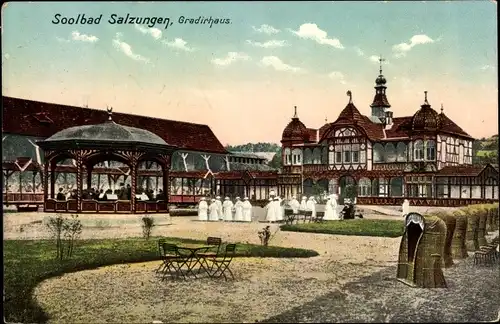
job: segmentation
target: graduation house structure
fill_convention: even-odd
[[[283,170],[280,181],[296,184],[289,191],[280,193],[285,196],[297,195],[301,192],[307,195],[316,194],[320,190],[330,193],[337,193],[341,204],[344,197],[354,193],[358,204],[374,205],[401,205],[406,198],[414,206],[458,206],[498,201],[498,170],[490,165],[472,165],[472,144],[474,139],[447,116],[442,106],[440,114],[429,104],[427,91],[424,91],[423,104],[412,116],[395,117],[387,97],[387,81],[380,66],[379,76],[375,79],[375,93],[371,108],[371,116],[362,115],[354,103],[351,91],[347,92],[350,100],[334,122],[326,123],[318,129],[309,128],[300,121],[296,106],[294,115],[281,134]]]

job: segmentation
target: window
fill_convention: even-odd
[[[399,142],[396,149],[397,151],[396,156],[397,154],[397,162],[406,162],[407,160],[407,146],[405,143],[401,142]]]
[[[336,158],[335,163],[337,164],[341,164],[342,162],[342,153],[340,150],[335,152],[336,154]]]
[[[334,164],[335,162],[335,152],[333,151],[329,151],[328,154],[328,159],[329,164]]]
[[[379,163],[384,162],[384,147],[380,144],[378,143],[373,146],[373,160],[375,163]]]
[[[352,144],[351,148],[352,156],[352,162],[355,163],[359,163],[359,151],[360,145],[358,144]]]
[[[286,165],[290,165],[291,163],[291,158],[290,160],[291,155],[291,151],[290,148],[285,148],[284,152],[285,158],[285,163]]]
[[[321,164],[321,150],[319,147],[315,147],[312,154],[312,163],[315,164]]]
[[[393,197],[402,197],[403,195],[403,178],[399,177],[394,177],[396,178],[391,178],[390,183],[390,196]]]
[[[397,157],[396,156],[396,150],[393,144],[391,143],[387,143],[385,147],[385,152],[386,162],[396,162]]]
[[[448,177],[436,177],[436,197],[439,198],[448,198],[449,196]]]
[[[337,193],[338,191],[338,186],[337,179],[330,179],[328,185],[328,189],[330,194]]]
[[[388,195],[388,180],[384,178],[379,178],[379,197],[387,197]]]
[[[349,151],[345,151],[343,152],[344,154],[344,163],[350,163],[351,161],[351,152]]]
[[[432,196],[432,177],[428,176],[423,176],[415,177],[417,176],[407,177],[407,187],[408,191],[407,196],[412,197],[419,197],[424,198],[422,197],[431,198]]]
[[[304,164],[312,164],[313,162],[312,150],[310,148],[306,148],[305,150],[304,148]]]
[[[360,153],[360,163],[366,163],[366,152],[365,150],[361,150]]]
[[[302,162],[302,151],[299,149],[294,149],[292,152],[292,159],[293,165],[300,165]]]
[[[359,196],[370,196],[371,194],[371,180],[367,178],[361,178],[358,183],[358,192]]]
[[[464,147],[465,146],[461,145],[459,147],[459,164],[463,164],[464,162]]]
[[[430,161],[434,161],[436,157],[435,142],[432,140],[427,140],[425,143],[425,160]]]
[[[424,159],[424,151],[423,142],[422,140],[418,140],[414,142],[414,161],[420,161]]]
[[[446,143],[447,142],[443,141],[441,143],[441,162],[446,162]]]

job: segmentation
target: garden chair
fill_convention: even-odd
[[[158,253],[162,261],[163,261],[163,257],[162,258],[163,253],[163,249],[162,245],[167,241],[164,239],[159,239],[157,243]],[[158,273],[164,270],[165,266],[165,262],[163,262],[159,265],[159,266],[155,271],[155,273]]]
[[[310,210],[306,210],[304,213],[304,223],[306,222],[309,217],[309,223],[312,217],[312,211]]]
[[[316,216],[313,220],[313,222],[318,223],[324,222],[323,221],[323,220],[325,212],[322,212],[318,211],[317,213],[316,211]]]
[[[222,243],[222,239],[217,237],[208,237],[205,244],[210,245],[217,246],[217,248],[216,252],[211,252],[205,251],[207,252],[201,252],[197,253],[197,257],[201,258],[200,263],[201,263],[201,267],[208,273],[210,272],[208,270],[209,266],[206,259],[210,259],[209,260],[216,258],[219,253],[220,247]],[[205,265],[207,266],[205,269]]]
[[[185,280],[186,277],[182,271],[182,266],[188,263],[188,259],[179,252],[178,247],[174,244],[163,242],[161,246],[162,246],[162,258],[164,265],[163,275],[162,280],[166,277],[167,273],[171,273],[173,269],[175,275],[179,278],[179,274],[181,274]]]
[[[212,262],[211,272],[215,266],[216,269],[210,275],[211,278],[220,278],[222,275],[227,281],[227,276],[224,274],[227,270],[234,280],[234,276],[232,272],[229,267],[234,256],[236,247],[236,244],[227,244],[225,250],[224,256],[218,256],[210,261]]]
[[[284,213],[285,224],[293,224],[294,219],[295,221],[295,216],[296,216],[293,211],[293,209],[286,209],[285,208]]]

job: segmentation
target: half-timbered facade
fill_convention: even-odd
[[[283,164],[282,182],[300,178],[299,184],[287,191],[283,195],[316,194],[320,191],[340,194],[341,199],[346,196],[356,196],[358,204],[385,204],[392,205],[401,204],[404,199],[409,199],[412,204],[450,206],[489,201],[498,200],[498,171],[490,165],[477,167],[472,165],[472,137],[445,115],[442,106],[440,113],[433,109],[427,99],[427,94],[425,90],[424,102],[414,116],[394,117],[386,93],[386,80],[381,71],[376,81],[375,94],[371,109],[371,116],[363,116],[352,101],[352,93],[348,91],[349,101],[336,120],[317,129],[308,128],[299,119],[296,106],[294,116],[283,132],[281,143]]]

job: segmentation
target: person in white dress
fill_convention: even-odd
[[[219,220],[223,220],[224,218],[223,210],[222,206],[221,197],[217,195],[215,203],[217,204],[218,208],[218,216]]]
[[[217,202],[216,204],[216,199],[212,199],[211,202],[210,206],[208,207],[209,213],[209,221],[219,221],[219,208]]]
[[[409,200],[405,199],[402,205],[402,216],[404,217],[409,214],[410,210],[409,212],[410,203],[409,205]]]
[[[280,222],[281,221],[283,220],[283,216],[284,212],[282,209],[281,202],[281,198],[278,196],[274,198],[275,215],[276,221]]]
[[[335,194],[333,194],[329,197],[331,197],[331,201],[333,212],[333,216],[335,220],[340,220],[338,201],[338,196]]]
[[[289,203],[289,205],[293,211],[294,214],[297,214],[299,210],[300,206],[300,204],[294,195]]]
[[[303,211],[307,210],[307,197],[305,196],[303,196],[301,201],[299,210]]]
[[[265,208],[266,210],[266,221],[269,222],[276,222],[274,202],[273,198],[269,198],[269,202],[266,206]]]
[[[247,196],[244,199],[242,209],[243,207],[243,220],[246,222],[251,222],[252,220],[252,206]]]
[[[198,207],[198,220],[201,221],[207,221],[208,219],[208,214],[207,216],[208,209],[208,205],[204,197],[203,196],[200,200]]]
[[[223,204],[223,207],[224,221],[232,221],[233,219],[233,214],[232,216],[234,206],[232,202],[229,197],[225,197],[225,200]]]
[[[325,206],[324,220],[334,220],[333,215],[334,217],[332,201],[331,196],[327,196],[327,200]]]
[[[243,203],[240,198],[241,197],[236,197],[236,201],[234,205],[234,206],[235,211],[234,220],[240,222],[244,220],[243,215]]]
[[[307,209],[305,210],[312,211],[312,218],[315,218],[316,216],[316,208],[314,200],[314,199],[312,196],[308,198],[307,205]]]

